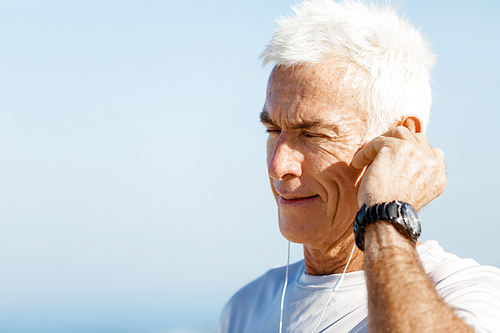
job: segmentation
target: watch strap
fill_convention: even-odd
[[[356,244],[360,250],[364,251],[364,236],[368,225],[381,221],[389,221],[401,234],[414,243],[416,242],[421,233],[421,227],[417,212],[413,208],[410,204],[399,201],[393,201],[393,202],[377,204],[367,208],[365,203],[361,208],[357,214],[354,222],[353,231],[355,235]]]

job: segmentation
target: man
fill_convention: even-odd
[[[423,133],[428,120],[431,101],[429,71],[434,62],[434,57],[421,35],[389,7],[377,7],[356,2],[309,1],[296,8],[294,17],[280,21],[280,27],[262,55],[264,62],[275,64],[269,80],[266,101],[260,117],[268,132],[267,159],[271,188],[277,203],[280,231],[287,240],[304,245],[304,260],[293,265],[272,270],[239,291],[227,304],[222,316],[222,332],[500,332],[500,273],[498,269],[479,265],[471,260],[463,260],[443,251],[434,240],[420,245],[417,239],[420,232],[417,211],[443,192],[446,182],[443,152],[429,145]]]

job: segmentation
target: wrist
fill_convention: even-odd
[[[377,257],[381,255],[397,256],[399,254],[404,256],[408,255],[404,253],[408,250],[415,249],[416,244],[400,233],[393,225],[393,224],[387,221],[382,221],[368,225],[364,237],[364,246],[365,258],[370,258]]]

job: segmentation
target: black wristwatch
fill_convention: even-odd
[[[414,243],[416,242],[421,233],[421,225],[417,213],[410,204],[399,201],[392,201],[394,202],[377,204],[366,209],[366,204],[362,206],[356,216],[353,228],[356,244],[361,251],[364,251],[364,236],[368,225],[380,221],[387,221],[393,224],[394,226],[401,234]]]

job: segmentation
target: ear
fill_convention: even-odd
[[[410,132],[414,134],[416,133],[420,133],[422,132],[421,127],[421,122],[419,118],[417,116],[413,115],[407,115],[402,118],[402,119],[398,124],[398,126],[403,126],[410,130]]]

